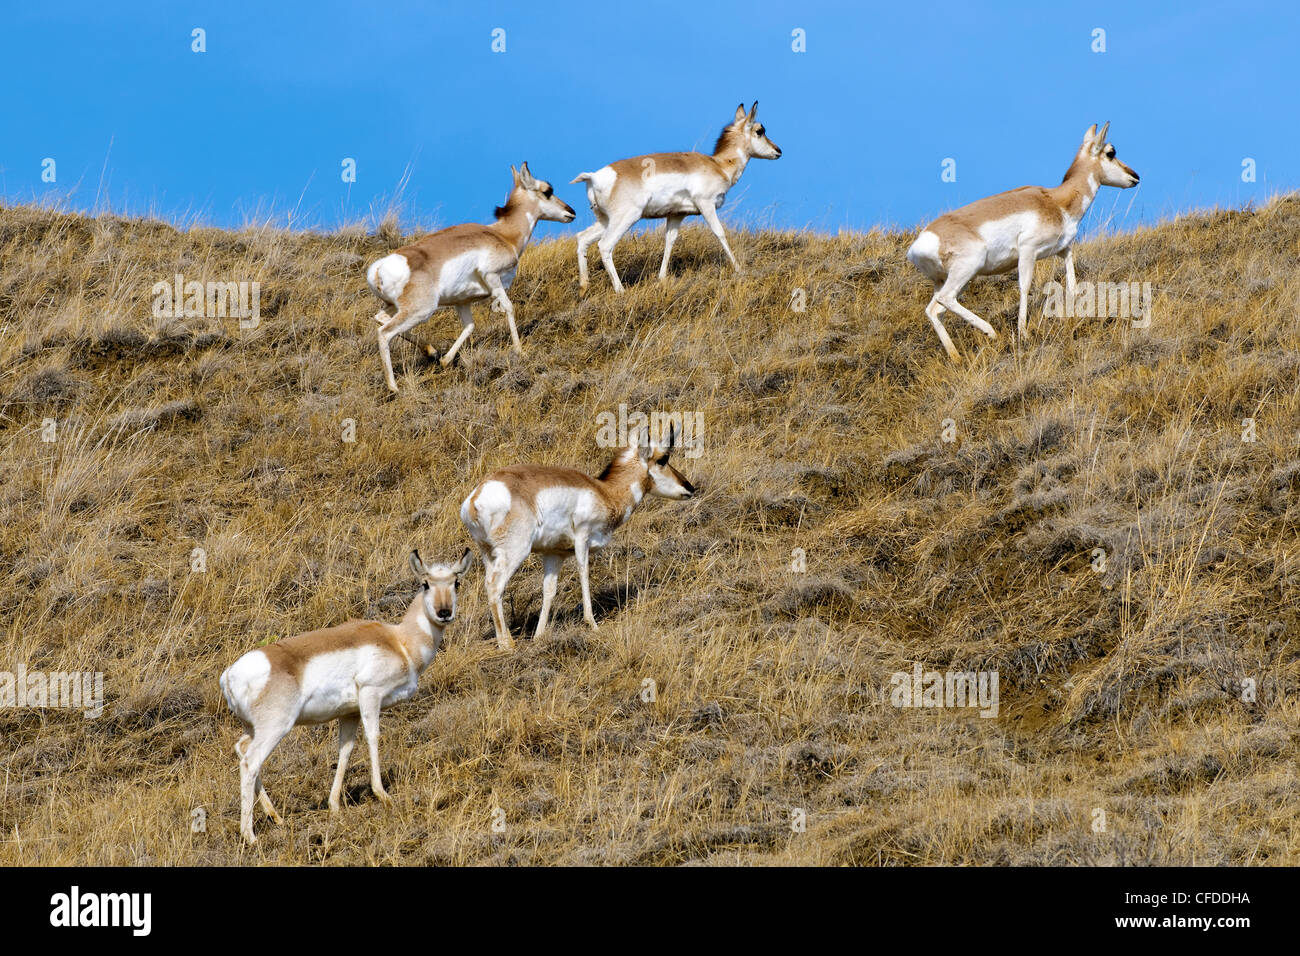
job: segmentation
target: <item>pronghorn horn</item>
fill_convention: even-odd
[[[754,122],[756,116],[757,106],[759,104],[755,100],[747,118],[747,122],[752,123]]]
[[[418,553],[418,549],[413,549],[409,557],[410,566],[417,577],[423,577],[425,574],[425,569],[422,561]]]
[[[676,436],[675,431],[676,433],[675,423],[670,423],[670,428],[667,442],[665,450],[666,454],[671,452],[675,446]]]
[[[744,121],[745,117],[745,109],[742,101],[737,107],[733,123],[738,124]]]
[[[464,574],[473,563],[472,550],[467,547],[464,551],[459,562],[455,568],[457,575]]]
[[[519,185],[520,181],[520,175],[513,164],[510,166],[511,171],[514,185]]]
[[[521,182],[527,187],[530,187],[535,182],[528,168],[527,161],[521,164],[520,175]]]

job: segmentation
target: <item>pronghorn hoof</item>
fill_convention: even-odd
[[[438,360],[442,367],[448,367],[454,359],[454,356],[444,356]]]
[[[375,795],[381,804],[387,808],[391,808],[393,805],[393,801],[389,794],[385,791],[379,791],[375,793]]]

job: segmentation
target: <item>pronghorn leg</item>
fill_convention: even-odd
[[[667,217],[665,232],[665,246],[664,255],[659,274],[660,281],[666,279],[669,261],[672,249],[677,238],[684,216],[677,215]]]
[[[578,259],[580,292],[585,292],[589,284],[587,257],[587,250],[591,242],[598,240],[604,232],[606,227],[604,222],[599,221],[579,232],[577,239],[577,253]]]
[[[269,795],[263,786],[261,774],[259,772],[256,782],[256,786],[259,803],[270,818],[278,825],[282,825],[284,821],[274,807]]]
[[[508,323],[514,350],[517,354],[522,354],[522,348],[515,321],[513,305],[508,296],[499,275],[495,273],[485,273],[482,278],[490,290],[494,299],[500,303],[505,313]]]
[[[960,362],[961,357],[939,317],[940,313],[944,311],[944,307],[937,301],[937,294],[926,307],[925,313],[939,337],[942,345],[952,362]]]
[[[456,310],[463,327],[461,334],[441,360],[441,364],[445,367],[453,360],[458,351],[474,330],[471,306],[467,305],[457,305]]]
[[[378,344],[388,387],[394,394],[398,391],[392,367],[390,344],[392,338],[409,330],[427,319],[436,308],[436,304],[433,308],[420,311],[401,309],[378,328]]]
[[[490,563],[485,554],[484,566],[485,570],[484,583],[499,649],[508,650],[513,646],[504,612],[502,600],[508,576],[503,574],[501,565],[495,557]]]
[[[700,202],[700,211],[707,224],[719,241],[724,251],[738,274],[744,273],[729,247],[723,227],[717,215],[715,207],[707,202]]]
[[[1064,258],[1067,300],[1072,306],[1075,298],[1076,286],[1076,280],[1074,266],[1073,251],[1073,247],[1071,246],[1066,249]]]
[[[575,541],[575,558],[578,565],[583,605],[584,619],[593,630],[599,630],[592,611],[589,577],[589,541],[584,537],[577,537]]]
[[[432,358],[436,356],[436,350],[432,345],[420,342],[415,336],[408,333],[402,333],[401,337],[412,343],[418,348],[425,352],[426,356]],[[390,306],[383,308],[372,318],[381,326],[389,320],[392,316],[396,314],[396,309]]]
[[[959,263],[953,263],[943,284],[934,295],[940,305],[961,317],[991,338],[996,338],[997,334],[991,325],[974,313],[960,304],[956,298],[978,271],[977,267]]]
[[[249,845],[256,842],[252,824],[253,805],[258,791],[261,769],[266,759],[274,748],[293,726],[294,721],[290,720],[255,726],[252,736],[244,734],[236,748],[240,758],[241,792],[241,832]]]
[[[1033,249],[1021,249],[1018,262],[1019,298],[1019,304],[1017,328],[1017,336],[1022,339],[1026,337],[1027,331],[1028,297],[1034,275],[1035,264],[1037,259]]]
[[[337,769],[329,797],[329,808],[331,813],[339,812],[340,806],[340,799],[346,768],[355,744],[359,720],[358,714],[339,718],[338,735],[339,741]]]
[[[548,621],[552,603],[558,584],[558,575],[564,559],[562,555],[553,555],[549,554],[543,556],[544,569],[543,584],[543,596],[541,609],[537,627],[534,636],[534,640],[540,638],[545,631]]]
[[[380,771],[378,746],[379,740],[379,721],[382,698],[382,691],[373,687],[363,687],[358,696],[358,703],[361,722],[364,730],[369,751],[372,789],[376,797],[385,805],[391,805],[391,798],[383,786]]]
[[[602,262],[610,276],[615,292],[621,294],[624,289],[614,265],[612,252],[617,243],[627,231],[639,219],[639,212],[634,211],[627,213],[616,219],[610,219],[597,244],[601,256]]]
[[[485,586],[491,610],[499,649],[508,650],[513,646],[504,610],[503,597],[508,582],[531,551],[529,540],[512,542],[508,540],[494,549],[490,561],[485,554]]]

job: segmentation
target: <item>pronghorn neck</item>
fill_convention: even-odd
[[[440,637],[443,627],[427,615],[424,602],[425,588],[421,587],[416,593],[397,628],[403,642],[414,659],[419,659],[419,655],[413,652],[432,647]]]
[[[750,157],[747,151],[736,141],[738,137],[734,137],[731,130],[726,130],[719,138],[712,155],[715,162],[720,166],[730,185],[734,185],[742,174]]]
[[[500,210],[494,226],[515,248],[517,254],[522,254],[523,249],[527,246],[539,217],[537,210],[529,203],[521,201],[512,195],[507,202],[506,206]]]
[[[1096,165],[1083,156],[1077,156],[1065,175],[1060,185],[1053,190],[1059,203],[1068,215],[1076,220],[1081,219],[1092,203],[1100,186],[1100,175]]]
[[[611,528],[616,527],[626,521],[647,493],[648,473],[633,451],[630,458],[627,451],[614,458],[596,480],[601,486],[611,507]]]

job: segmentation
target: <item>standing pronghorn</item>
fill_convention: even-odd
[[[592,609],[588,571],[589,551],[604,547],[616,529],[627,520],[646,493],[672,499],[692,497],[696,488],[668,462],[675,442],[675,426],[671,426],[665,443],[634,442],[619,452],[597,478],[573,469],[524,465],[509,466],[494,473],[480,483],[462,503],[460,518],[483,555],[485,583],[499,647],[508,650],[512,645],[502,601],[507,582],[531,552],[543,555],[543,599],[535,637],[540,637],[545,631],[561,565],[568,555],[577,558],[585,621],[595,630],[597,626]]]
[[[588,199],[598,222],[579,233],[577,242],[580,288],[584,292],[589,284],[586,251],[590,243],[596,239],[601,258],[617,294],[624,290],[612,260],[612,250],[625,232],[640,219],[666,219],[665,250],[658,278],[666,278],[669,259],[683,218],[692,214],[702,215],[737,272],[742,271],[731,251],[717,213],[728,190],[736,184],[750,158],[778,159],[782,150],[768,139],[763,125],[755,121],[757,101],[746,116],[743,103],[737,107],[733,122],[723,129],[710,156],[695,152],[659,153],[617,161],[594,172],[583,172],[571,182],[586,182]]]
[[[522,352],[512,304],[505,291],[513,279],[518,262],[538,220],[570,222],[576,217],[573,209],[553,194],[550,183],[532,178],[526,161],[518,172],[512,165],[513,187],[504,207],[497,207],[493,225],[461,224],[435,232],[370,264],[366,277],[373,292],[387,304],[374,318],[379,324],[378,343],[389,390],[397,392],[390,354],[390,340],[427,320],[438,307],[454,305],[464,328],[441,362],[446,367],[474,329],[470,304],[494,297],[506,315],[515,352]]]
[[[1138,174],[1116,158],[1115,148],[1105,142],[1109,122],[1098,132],[1095,124],[1086,131],[1081,146],[1060,185],[1052,188],[1028,186],[981,199],[941,216],[923,230],[907,252],[907,259],[933,282],[936,290],[925,312],[952,361],[960,361],[960,356],[938,315],[946,309],[956,313],[992,339],[997,336],[992,326],[956,301],[958,296],[974,276],[1003,273],[1017,267],[1020,288],[1018,335],[1025,336],[1029,291],[1037,259],[1064,254],[1067,294],[1073,299],[1075,287],[1072,246],[1081,220],[1102,184],[1126,189],[1139,183]]]
[[[283,823],[262,785],[261,769],[270,752],[294,726],[339,720],[338,765],[329,797],[330,812],[338,812],[345,769],[355,742],[359,722],[364,728],[369,750],[372,790],[384,804],[392,803],[381,781],[378,756],[379,711],[416,693],[419,677],[440,649],[444,628],[455,619],[457,585],[473,560],[468,548],[457,565],[425,565],[413,550],[409,565],[423,585],[396,626],[369,620],[352,620],[337,626],[300,634],[245,653],[219,677],[223,696],[246,730],[235,747],[239,759],[241,782],[241,833],[250,844],[256,842],[252,824],[254,795],[275,823]]]

